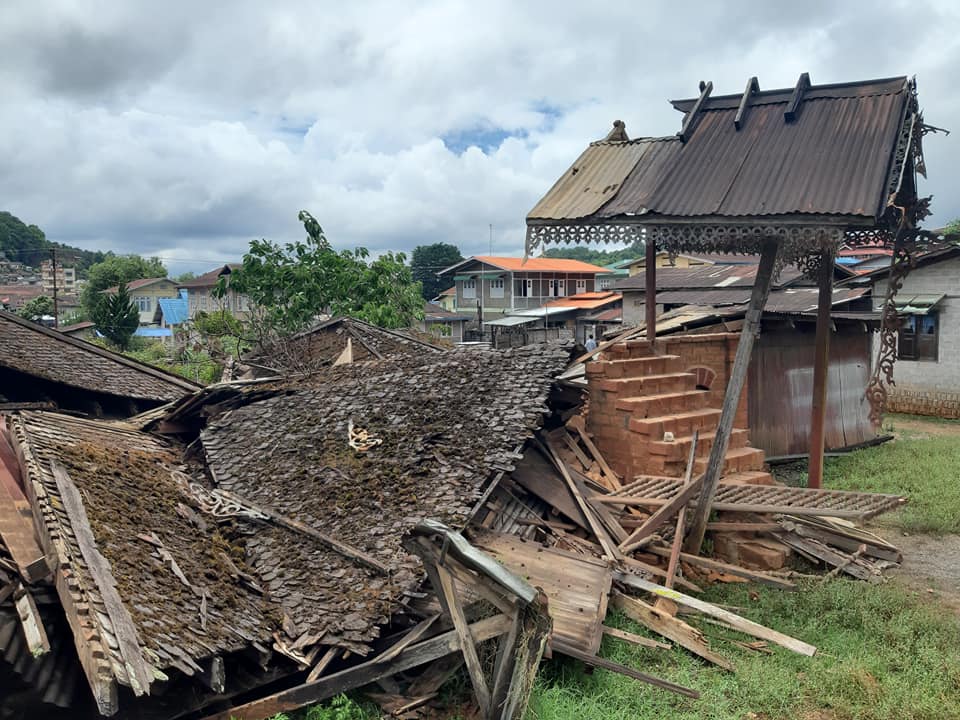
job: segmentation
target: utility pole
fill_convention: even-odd
[[[56,247],[51,247],[50,252],[51,256],[52,268],[53,282],[54,328],[58,328],[59,323],[58,300],[57,272]]]

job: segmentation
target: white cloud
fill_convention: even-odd
[[[960,15],[951,3],[763,3],[748,8],[715,3],[590,5],[581,3],[437,2],[433,3],[217,2],[120,3],[77,0],[38,4],[25,1],[0,5],[0,22],[9,41],[0,70],[5,96],[0,112],[0,191],[3,206],[59,240],[124,252],[162,253],[176,270],[201,270],[215,262],[240,256],[252,236],[287,240],[303,235],[295,216],[302,207],[314,213],[338,246],[364,245],[377,252],[439,241],[457,243],[465,253],[487,251],[492,223],[496,253],[520,252],[525,214],[590,140],[604,136],[615,118],[624,119],[631,135],[675,133],[680,119],[666,99],[694,95],[698,79],[713,79],[717,93],[739,92],[750,75],[758,75],[763,88],[792,85],[803,70],[819,83],[916,72],[928,122],[949,126],[960,108],[951,84],[960,51]],[[952,137],[927,137],[929,180],[921,189],[936,195],[934,223],[960,216],[960,200],[951,174],[960,156]],[[506,137],[492,147],[455,152],[442,139]]]

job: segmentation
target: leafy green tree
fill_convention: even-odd
[[[644,246],[642,241],[621,250],[607,251],[581,246],[576,246],[546,249],[544,256],[552,258],[562,258],[578,260],[603,267],[607,265],[644,256]]]
[[[75,267],[79,277],[86,277],[86,271],[90,265],[103,260],[105,256],[102,252],[85,250],[47,239],[45,233],[36,225],[28,225],[17,217],[6,211],[0,211],[0,254],[13,261],[18,261],[30,266],[38,266],[42,260],[51,259],[51,250],[56,248],[58,265]]]
[[[436,274],[441,270],[460,262],[464,259],[456,246],[445,243],[437,243],[429,245],[416,247],[413,251],[411,258],[412,278],[422,284],[422,295],[424,299],[431,300],[438,296],[441,292],[453,286],[454,280],[450,277],[438,278]]]
[[[81,295],[81,308],[89,317],[94,318],[97,308],[109,297],[102,293],[103,290],[138,279],[163,277],[167,277],[167,270],[158,258],[146,259],[137,255],[123,256],[108,254],[102,262],[89,267],[87,280]]]
[[[91,316],[97,330],[123,352],[130,346],[131,340],[139,325],[139,312],[137,306],[132,303],[126,283],[121,283],[116,293],[105,295],[103,301],[99,303]]]
[[[947,240],[954,242],[960,242],[960,217],[948,223],[944,229],[944,233],[948,236]]]
[[[179,283],[184,283],[196,279],[196,274],[190,271],[182,273],[175,278],[175,281]]]
[[[27,302],[18,312],[20,316],[25,318],[34,322],[39,322],[43,316],[54,316],[54,304],[52,298],[45,296],[39,296]]]
[[[319,314],[348,315],[388,328],[409,327],[414,319],[422,317],[423,303],[420,284],[414,281],[403,253],[387,253],[368,264],[369,251],[365,248],[337,251],[332,248],[318,222],[307,211],[300,211],[299,218],[308,233],[305,241],[280,245],[264,240],[253,240],[240,268],[220,280],[214,294],[222,298],[230,290],[246,295],[257,310],[255,314],[264,324],[266,331],[257,333],[261,340],[266,334],[288,335],[308,326]]]

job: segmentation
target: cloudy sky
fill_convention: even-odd
[[[487,252],[491,223],[496,254],[521,253],[524,215],[589,141],[603,137],[616,117],[625,120],[630,136],[672,134],[682,119],[666,99],[695,96],[698,80],[713,80],[716,94],[740,92],[749,76],[758,74],[761,88],[793,86],[800,72],[809,71],[814,84],[907,74],[916,75],[927,122],[959,131],[960,2],[616,2],[327,2],[315,0],[148,2],[129,0],[1,0],[0,17],[5,47],[0,55],[0,207],[44,228],[49,238],[91,248],[162,256],[173,271],[204,271],[216,263],[240,257],[253,236],[285,241],[303,236],[297,210],[310,209],[336,246],[408,251],[420,243],[453,242],[466,254]],[[921,190],[934,196],[934,225],[960,216],[959,133],[926,137],[928,177]]]

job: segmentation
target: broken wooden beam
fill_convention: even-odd
[[[27,648],[34,658],[40,657],[50,652],[50,644],[41,618],[35,602],[29,591],[27,591],[21,583],[14,593],[14,602],[26,642]]]
[[[671,645],[654,640],[626,631],[604,625],[602,631],[604,635],[625,641],[639,646],[667,650],[672,649]]]
[[[567,656],[581,661],[590,666],[618,673],[665,690],[691,698],[697,699],[701,696],[698,691],[638,671],[627,666],[592,655],[574,647],[555,642],[552,645],[554,651]]]
[[[706,639],[700,631],[668,613],[645,603],[636,598],[614,591],[611,598],[613,606],[641,625],[687,649],[702,658],[728,671],[734,671],[734,666],[730,661],[710,648]]]
[[[741,632],[774,643],[803,655],[813,656],[818,648],[814,646],[771,629],[742,617],[715,605],[631,575],[622,573],[615,573],[615,579],[625,585],[651,593],[659,597],[665,597],[681,605],[691,608],[711,617],[727,622]]]
[[[207,716],[206,720],[260,720],[280,713],[296,710],[306,705],[321,702],[341,693],[358,688],[384,677],[418,667],[460,650],[460,636],[455,629],[408,647],[392,663],[380,664],[374,659],[305,684],[284,690],[251,702]],[[469,632],[474,641],[478,643],[500,636],[509,630],[512,620],[505,615],[499,614],[469,625]]]

